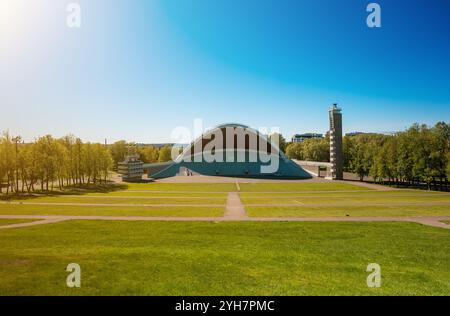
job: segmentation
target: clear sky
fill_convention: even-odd
[[[278,127],[287,138],[298,132],[327,132],[327,108],[336,101],[342,106],[344,115],[344,131],[371,131],[380,132],[401,130],[415,122],[431,124],[441,120],[450,121],[450,0],[403,0],[375,1],[382,7],[382,28],[372,30],[366,26],[366,6],[371,1],[355,0],[140,0],[83,0],[75,1],[53,0],[0,0],[0,129],[24,136],[27,141],[49,133],[57,137],[72,133],[88,141],[113,141],[121,139],[140,142],[170,142],[171,131],[178,126],[193,128],[194,118],[202,118],[206,127],[228,122],[236,122],[256,127]],[[81,6],[81,29],[72,29],[66,26],[66,4],[77,1]]]

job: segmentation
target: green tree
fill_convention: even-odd
[[[286,149],[286,154],[289,159],[303,160],[305,159],[304,155],[303,144],[300,142],[293,142],[289,144]]]
[[[274,143],[278,144],[279,149],[283,152],[287,151],[286,150],[287,145],[286,140],[283,136],[282,134],[278,133],[274,132],[276,133],[272,133],[269,137],[269,140]]]
[[[15,163],[14,158],[14,146],[12,142],[12,139],[8,132],[4,132],[0,139],[0,176],[1,182],[6,181],[6,195],[9,195],[10,190],[14,190],[14,167]]]
[[[114,169],[117,170],[118,163],[125,160],[124,159],[128,152],[128,148],[126,141],[122,140],[116,142],[112,144],[110,148],[111,154],[114,164]]]
[[[140,150],[140,157],[143,162],[148,163],[153,163],[158,162],[158,149],[153,146],[147,146]]]
[[[171,147],[167,145],[164,145],[159,151],[159,157],[158,161],[161,162],[166,162],[171,160]]]
[[[325,162],[329,162],[330,152],[330,145],[328,140],[324,139],[308,139],[303,142],[304,159],[310,161]]]

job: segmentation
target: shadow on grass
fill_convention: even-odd
[[[128,189],[128,184],[122,183],[99,183],[97,184],[91,184],[71,186],[65,187],[61,190],[45,191],[37,190],[32,193],[22,193],[16,194],[16,193],[7,195],[3,192],[0,196],[0,200],[6,201],[11,200],[26,200],[40,197],[45,196],[53,196],[76,195],[81,195],[91,193],[106,193],[119,191]]]

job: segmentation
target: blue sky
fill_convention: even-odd
[[[237,122],[256,127],[278,127],[287,138],[298,132],[325,132],[327,128],[327,108],[336,101],[343,107],[345,131],[373,131],[380,132],[401,130],[415,122],[431,124],[441,120],[450,121],[450,2],[446,0],[416,1],[375,1],[382,7],[382,28],[372,30],[366,26],[366,6],[371,1],[349,0],[213,0],[111,1],[2,0],[0,15],[0,129],[23,135],[27,140],[50,133],[57,137],[70,133],[90,141],[114,141],[120,139],[141,142],[170,142],[171,131],[180,125],[193,129],[193,119],[202,118],[206,128],[226,122]],[[66,26],[66,4],[77,1],[81,6],[81,29],[71,29]]]

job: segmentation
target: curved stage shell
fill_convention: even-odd
[[[311,175],[284,155],[279,149],[277,144],[273,143],[264,135],[255,130],[241,124],[225,124],[217,127],[207,132],[190,144],[176,160],[155,172],[149,171],[149,177],[157,179],[171,177],[178,175],[189,175],[194,174],[214,176],[291,179],[310,179]]]

